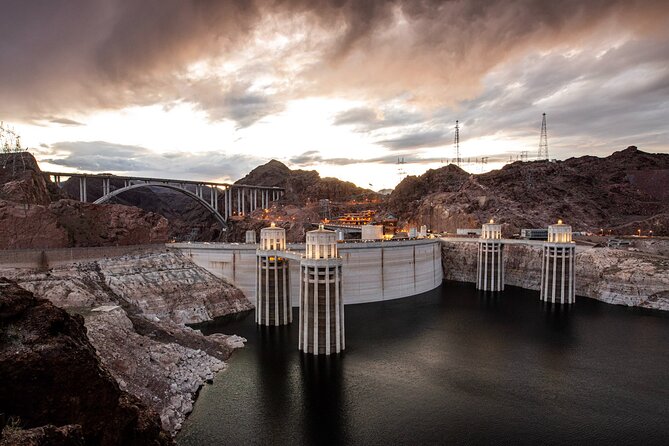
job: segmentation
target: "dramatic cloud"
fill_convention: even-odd
[[[436,163],[441,157],[452,158],[453,124],[457,118],[462,125],[462,156],[504,158],[522,151],[536,151],[541,113],[548,113],[550,154],[560,157],[586,153],[602,154],[634,144],[649,150],[668,150],[669,141],[666,118],[669,107],[669,2],[663,0],[338,0],[4,0],[0,22],[0,120],[59,128],[58,136],[37,140],[50,142],[51,148],[40,148],[40,153],[70,145],[71,155],[49,159],[83,169],[145,169],[156,164],[168,169],[171,160],[156,151],[165,144],[141,141],[152,150],[132,146],[133,156],[116,156],[121,146],[105,154],[87,153],[83,147],[57,141],[85,141],[111,138],[92,134],[89,117],[96,113],[122,113],[147,106],[166,111],[185,109],[215,129],[230,128],[220,146],[233,153],[239,140],[254,141],[243,146],[246,153],[259,153],[239,158],[239,165],[275,150],[299,166],[319,165],[346,166],[359,163],[392,164],[399,155],[416,164]],[[346,147],[334,157],[312,142],[296,144],[290,137],[311,129],[298,125],[320,112],[332,130]],[[177,146],[185,167],[213,172],[213,162],[228,162],[231,155],[212,156],[209,163]],[[343,106],[326,114],[319,108],[290,115],[297,102],[340,101]],[[280,135],[287,140],[265,142],[258,134]],[[135,144],[138,140],[128,137],[117,141]]]
[[[418,103],[456,103],[480,93],[482,77],[499,63],[521,55],[530,48],[540,50],[579,41],[585,37],[615,29],[618,34],[630,33],[651,34],[664,30],[669,4],[663,1],[597,0],[581,1],[479,0],[465,1],[333,0],[237,1],[127,0],[41,0],[33,1],[9,0],[4,3],[0,24],[0,111],[29,118],[49,112],[69,111],[84,107],[118,107],[184,99],[197,101],[216,118],[227,117],[245,125],[277,107],[267,105],[266,94],[235,89],[235,85],[223,82],[219,94],[207,99],[200,95],[181,97],[184,84],[218,80],[209,73],[191,72],[192,64],[213,59],[239,61],[239,68],[256,81],[249,67],[263,67],[261,73],[281,77],[288,75],[308,81],[297,88],[294,82],[280,85],[280,94],[324,94],[361,94],[371,98],[407,93]],[[280,40],[275,31],[285,26],[301,37],[288,46],[262,40],[268,36]],[[252,51],[260,60],[237,60],[244,51]],[[291,67],[285,68],[280,57],[291,55]],[[297,52],[311,56],[295,61]]]

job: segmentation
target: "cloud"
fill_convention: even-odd
[[[64,126],[82,126],[85,124],[70,119],[64,118],[54,118],[49,121],[51,123],[60,124]]]
[[[150,176],[160,178],[199,179],[226,178],[233,180],[240,178],[254,167],[267,161],[265,159],[236,154],[231,155],[218,152],[191,153],[185,152],[159,154],[141,146],[123,145],[100,141],[75,141],[73,142],[61,142],[51,145],[48,151],[42,151],[39,157],[40,162],[45,162],[86,172],[111,172],[142,176]]]
[[[482,80],[488,72],[503,63],[524,56],[528,51],[547,50],[560,45],[581,44],[586,38],[599,35],[651,35],[665,31],[669,4],[661,1],[598,0],[557,2],[546,0],[480,0],[462,1],[358,0],[211,1],[159,0],[43,0],[39,1],[6,0],[0,18],[0,115],[23,119],[40,115],[186,100],[196,102],[215,119],[234,119],[243,127],[282,107],[276,103],[302,95],[342,95],[381,100],[407,93],[415,104],[438,106],[475,98],[483,89]],[[250,86],[270,82],[272,89],[237,87],[236,83],[215,77],[222,94],[209,98],[182,84],[212,77],[190,68],[204,61],[234,62],[231,71],[241,73]],[[288,30],[276,35],[267,31]]]

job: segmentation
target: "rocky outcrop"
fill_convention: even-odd
[[[168,238],[167,220],[158,214],[144,211],[138,208],[120,205],[97,205],[62,198],[66,195],[42,174],[33,156],[26,152],[0,155],[0,229],[0,249],[43,248],[99,246],[146,244],[166,242]]]
[[[334,201],[346,201],[378,198],[378,194],[370,190],[361,188],[352,183],[343,181],[333,178],[321,178],[317,171],[292,170],[282,163],[276,160],[272,160],[267,163],[257,167],[244,177],[234,184],[242,184],[277,187],[285,188],[285,194],[281,201],[290,204],[301,205],[322,199],[328,199]]]
[[[198,322],[253,308],[249,302],[238,289],[193,264],[179,253],[164,250],[153,252],[61,266],[46,271],[4,270],[0,274],[9,274],[24,287],[62,307],[84,316],[89,338],[105,365],[123,389],[138,397],[160,415],[163,428],[172,433],[176,432],[192,407],[193,398],[201,385],[224,367],[223,361],[228,358],[233,349],[243,345],[242,338],[219,335],[206,336],[183,325],[183,323]]]
[[[53,183],[49,182],[41,172],[34,157],[29,152],[17,152],[15,153],[0,153],[0,200],[5,200],[27,205],[37,204],[42,205],[47,205],[51,202],[65,197]]]
[[[0,235],[0,249],[75,247],[129,245],[167,242],[167,221],[159,215],[146,212],[137,208],[119,205],[98,205],[70,200],[60,200],[45,206],[41,205],[26,206],[22,204],[0,200],[0,227],[4,228]]]
[[[70,315],[44,299],[38,298],[7,279],[0,279],[0,376],[0,405],[6,417],[12,418],[12,424],[6,427],[7,435],[18,443],[25,443],[30,437],[74,441],[80,429],[86,444],[115,445],[150,445],[171,444],[171,440],[161,431],[159,418],[137,398],[121,390],[116,382],[101,364],[86,335],[82,317]],[[33,428],[51,425],[62,428],[44,427],[37,433]],[[23,435],[21,428],[29,429]],[[66,427],[74,425],[79,428]]]
[[[665,310],[669,310],[669,258],[658,255],[607,248],[577,249],[576,262],[576,292],[578,296],[589,297],[609,303]],[[518,245],[505,245],[505,284],[539,291],[541,279],[541,265],[542,251],[540,246]],[[442,241],[442,262],[444,279],[474,283],[476,279],[477,244],[473,242],[456,242]]]
[[[502,223],[505,235],[517,233],[520,228],[544,227],[560,218],[566,219],[577,231],[585,230],[597,233],[604,229],[620,234],[634,233],[640,228],[645,233],[653,229],[655,235],[669,235],[669,203],[666,199],[666,191],[669,187],[669,154],[653,154],[642,152],[633,146],[604,158],[588,156],[553,162],[546,161],[516,162],[494,171],[479,175],[470,175],[452,165],[429,171],[418,177],[409,176],[399,184],[389,198],[388,208],[403,221],[418,225],[425,224],[435,232],[453,232],[460,227],[478,227],[491,217]]]
[[[168,225],[168,235],[170,239],[194,241],[218,241],[222,232],[221,225],[208,210],[192,198],[180,192],[166,188],[148,186],[127,191],[114,197],[110,203],[139,207],[145,211],[161,215],[167,219]],[[102,196],[102,180],[97,178],[89,178],[87,182],[87,197],[90,202],[94,201]],[[79,179],[72,178],[63,183],[63,191],[71,198],[79,198]],[[122,188],[125,184],[123,180],[112,177],[108,180],[112,191]],[[202,190],[204,201],[209,201],[211,191],[208,187]],[[194,193],[196,192],[194,185],[185,185],[184,187]]]

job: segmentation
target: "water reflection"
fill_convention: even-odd
[[[260,444],[433,444],[456,443],[592,443],[665,444],[669,434],[667,404],[669,382],[665,377],[669,362],[669,318],[664,313],[635,311],[582,298],[569,306],[542,303],[537,293],[508,286],[503,293],[478,293],[472,285],[448,282],[439,290],[405,299],[346,307],[347,349],[342,355],[329,357],[305,355],[297,350],[297,309],[292,326],[256,327],[252,311],[199,326],[204,333],[236,333],[249,339],[246,347],[232,355],[228,370],[217,376],[212,386],[205,386],[177,441],[180,446]]]
[[[342,380],[345,357],[345,353],[328,357],[320,356],[316,357],[311,355],[300,353],[300,364],[302,384],[304,395],[303,399],[305,415],[302,425],[307,443],[312,444],[344,444],[347,418],[344,394],[344,387]]]

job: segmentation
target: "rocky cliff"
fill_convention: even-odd
[[[343,181],[333,178],[321,178],[317,171],[292,170],[282,163],[276,160],[272,160],[267,163],[257,167],[244,177],[234,184],[242,184],[279,187],[285,188],[285,195],[282,200],[283,202],[300,206],[305,204],[309,201],[317,201],[321,199],[327,199],[339,202],[354,200],[374,199],[378,198],[378,194],[370,190],[361,188],[352,183]]]
[[[120,205],[98,205],[65,199],[63,193],[41,173],[34,158],[26,152],[1,155],[0,160],[5,164],[0,164],[0,242],[0,249],[125,245],[153,243],[167,242],[168,225],[166,220],[158,214],[144,211],[138,208]]]
[[[5,278],[0,281],[0,407],[5,417],[11,418],[9,425],[4,427],[1,442],[5,444],[42,444],[165,445],[173,443],[161,430],[158,416],[135,397],[120,389],[117,383],[101,364],[92,345],[87,338],[82,316],[70,315],[44,299],[39,298]]]
[[[669,202],[666,195],[669,188],[669,154],[653,154],[642,152],[633,146],[604,158],[587,156],[560,161],[515,162],[495,171],[479,175],[471,175],[452,165],[429,171],[418,177],[411,176],[402,181],[389,197],[388,208],[402,220],[418,225],[424,224],[436,232],[453,232],[460,227],[477,227],[491,217],[504,224],[503,231],[507,236],[526,227],[544,227],[562,217],[577,230],[596,232],[603,230],[623,234],[634,233],[639,228],[646,233],[652,229],[655,235],[669,234]]]
[[[659,255],[606,248],[587,248],[576,252],[576,296],[585,296],[609,303],[665,310],[669,310],[669,258]],[[505,284],[535,290],[540,289],[542,251],[540,246],[516,245],[505,245]],[[455,242],[443,241],[442,246],[442,264],[444,272],[444,279],[474,283],[476,279],[477,244],[473,242]]]
[[[218,335],[206,337],[182,324],[203,321],[227,314],[250,309],[253,307],[238,289],[193,264],[179,253],[162,249],[155,252],[61,266],[42,272],[10,269],[0,270],[0,274],[9,275],[25,288],[63,308],[83,316],[90,341],[97,351],[101,359],[121,388],[138,397],[160,415],[163,428],[174,434],[192,408],[193,398],[199,387],[225,366],[223,362],[233,349],[244,345],[241,338]]]
[[[158,187],[145,187],[128,191],[113,198],[109,203],[118,204],[137,207],[145,211],[161,215],[167,219],[168,225],[168,235],[170,239],[197,241],[218,241],[222,231],[221,225],[209,211],[190,197],[175,190]],[[102,196],[102,180],[97,178],[90,178],[87,182],[87,199],[91,202],[96,200]],[[63,191],[71,198],[79,198],[79,179],[69,179],[63,183]],[[111,176],[110,183],[111,189],[115,190],[124,187],[124,181]],[[209,201],[210,190],[206,187],[203,192],[204,200]],[[195,193],[195,186],[191,186],[191,192]]]

